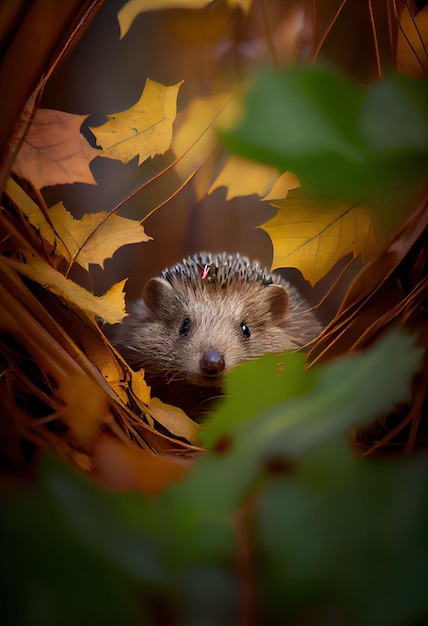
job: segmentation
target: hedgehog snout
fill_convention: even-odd
[[[225,362],[224,358],[220,352],[216,348],[211,348],[203,353],[200,359],[199,363],[201,371],[204,376],[217,377],[221,375],[225,368]]]

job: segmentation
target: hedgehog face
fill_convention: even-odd
[[[237,255],[201,253],[163,272],[161,277],[150,280],[144,288],[143,299],[134,304],[129,314],[111,339],[134,370],[144,368],[146,380],[151,387],[153,396],[182,408],[188,415],[196,418],[206,413],[214,400],[223,394],[222,378],[224,374],[243,361],[255,358],[267,353],[299,348],[312,339],[321,329],[317,320],[297,291],[285,281],[263,269],[259,265]]]
[[[151,362],[154,358],[153,352],[157,353],[168,378],[175,381],[184,380],[202,386],[218,386],[223,374],[245,360],[256,358],[267,352],[279,352],[295,346],[287,337],[286,328],[289,306],[288,292],[284,286],[276,284],[264,286],[258,281],[245,282],[241,279],[232,282],[225,287],[216,281],[201,280],[189,285],[188,281],[178,280],[170,282],[162,278],[151,279],[144,289],[144,301],[152,316],[152,334],[162,345],[156,348],[146,341],[146,347],[141,345],[141,359],[144,367],[144,351],[149,352]],[[150,363],[145,365],[150,372]]]

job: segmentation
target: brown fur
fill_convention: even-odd
[[[150,280],[144,288],[143,299],[134,304],[129,315],[115,331],[112,341],[134,369],[144,368],[147,382],[152,386],[152,395],[183,408],[189,416],[196,417],[207,411],[212,399],[222,395],[222,375],[245,360],[256,358],[267,352],[279,352],[300,347],[315,336],[320,331],[320,325],[306,303],[292,286],[280,277],[237,255],[201,253],[163,272],[161,276]],[[207,370],[206,361],[212,365],[213,372]]]

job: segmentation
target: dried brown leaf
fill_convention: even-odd
[[[38,109],[35,114],[33,121],[13,165],[13,172],[19,176],[29,181],[38,189],[52,185],[80,182],[90,184],[97,184],[89,167],[90,162],[95,158],[100,155],[100,151],[90,146],[88,142],[80,132],[80,127],[88,115],[79,115],[46,109]]]

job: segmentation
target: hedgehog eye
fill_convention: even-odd
[[[189,317],[186,317],[183,321],[179,331],[180,336],[184,336],[188,335],[189,332],[191,327],[191,321]]]
[[[245,322],[241,322],[240,327],[242,334],[245,338],[249,338],[251,335],[250,329],[249,328]]]

